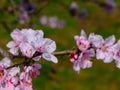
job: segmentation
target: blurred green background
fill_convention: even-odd
[[[89,36],[90,31],[101,35],[105,38],[113,34],[116,36],[116,40],[118,40],[120,36],[120,4],[119,0],[115,0],[117,6],[116,7],[113,11],[109,13],[104,10],[105,9],[91,2],[86,2],[83,0],[76,0],[76,1],[80,7],[81,8],[86,8],[88,12],[88,16],[83,20],[79,21],[76,17],[72,17],[69,13],[69,8],[67,8],[71,3],[74,0],[31,0],[31,3],[34,3],[37,9],[35,13],[31,15],[31,19],[30,23],[25,23],[24,25],[20,25],[18,21],[17,22],[16,17],[15,15],[8,12],[9,7],[13,8],[13,6],[10,0],[0,0],[0,46],[5,49],[7,49],[6,46],[7,42],[11,41],[10,34],[8,33],[12,32],[13,29],[18,28],[29,28],[33,25],[33,29],[41,29],[44,31],[45,37],[51,38],[51,39],[55,40],[57,45],[57,50],[55,51],[60,51],[68,49],[71,49],[74,45],[75,47],[74,35],[79,35],[81,29],[84,29]],[[33,79],[33,86],[35,90],[120,90],[120,69],[116,68],[115,63],[113,62],[109,64],[107,64],[103,63],[103,61],[92,58],[93,63],[93,67],[88,69],[82,70],[81,70],[79,74],[73,70],[73,66],[71,62],[69,61],[69,57],[67,56],[58,56],[59,62],[57,65],[51,62],[48,62],[44,60],[41,60],[40,63],[42,65],[41,74],[38,78]],[[56,28],[51,28],[44,26],[39,23],[39,16],[43,14],[49,16],[56,16],[60,19],[62,19],[66,21],[66,26],[60,29]],[[12,0],[16,2],[14,3],[18,3],[21,1],[19,0]],[[103,1],[104,3],[104,0],[100,0]]]

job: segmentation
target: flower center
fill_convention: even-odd
[[[37,50],[38,52],[42,52],[43,50],[42,46],[41,48],[40,46]]]
[[[85,48],[87,46],[85,44],[80,42],[79,49]]]
[[[108,47],[109,46],[105,46],[105,45],[101,47],[101,50],[104,52],[106,52],[106,50]]]

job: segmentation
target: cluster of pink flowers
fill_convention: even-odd
[[[0,90],[33,90],[32,83],[32,78],[35,78],[39,76],[40,74],[41,65],[40,64],[36,64],[33,62],[38,61],[43,58],[46,60],[56,63],[58,62],[57,58],[54,56],[53,52],[54,52],[56,48],[56,42],[48,38],[44,38],[43,35],[43,31],[41,30],[24,29],[20,30],[19,29],[15,29],[11,34],[13,41],[10,41],[6,46],[10,48],[9,51],[13,56],[17,56],[22,55],[25,61],[20,64],[14,64],[10,58],[6,57],[1,60],[0,63]],[[112,35],[105,39],[100,35],[94,34],[95,33],[90,33],[89,37],[87,39],[87,36],[83,29],[81,32],[80,36],[74,36],[75,42],[76,40],[77,49],[72,51],[70,55],[70,60],[74,65],[73,64],[73,69],[79,73],[81,69],[89,68],[92,67],[92,63],[91,58],[95,56],[97,58],[95,59],[99,59],[103,60],[104,63],[109,63],[113,61],[114,60],[116,64],[116,67],[120,68],[120,39],[115,45],[115,39],[114,35]],[[22,67],[18,66],[21,65],[22,65]],[[22,68],[22,70],[19,69]]]
[[[20,68],[17,66],[18,67],[13,67],[9,69],[5,69],[8,67],[12,65],[13,64],[9,58],[7,57],[6,57],[0,61],[0,90],[33,90],[32,83],[32,79],[33,77],[37,77],[40,73],[40,71],[39,71],[41,67],[42,66],[38,64],[34,64],[29,66],[23,66],[23,70],[24,71],[20,72]]]
[[[0,90],[33,90],[32,83],[32,78],[35,78],[39,76],[40,74],[41,65],[39,64],[34,64],[35,61],[39,61],[42,58],[47,59],[45,60],[51,61],[55,63],[59,62],[58,61],[56,57],[52,54],[55,51],[56,47],[56,43],[52,40],[48,38],[45,38],[44,39],[42,30],[23,29],[21,29],[23,30],[15,29],[11,34],[13,41],[10,41],[6,46],[10,48],[9,52],[14,56],[18,56],[22,54],[23,57],[24,55],[24,59],[25,61],[21,63],[22,65],[22,69],[21,71],[19,66],[14,64],[8,57],[3,58],[0,62]],[[31,63],[32,62],[34,63]]]
[[[90,34],[88,38],[87,38],[86,34],[82,29],[81,34],[80,36],[75,36],[74,38],[76,42],[77,46],[77,51],[76,51],[70,55],[70,61],[74,63],[73,69],[79,73],[81,68],[83,69],[92,67],[92,64],[91,57],[95,56],[97,60],[98,59],[104,60],[102,61],[105,63],[109,63],[113,61],[114,58],[117,67],[120,68],[120,39],[115,45],[114,42],[115,44],[115,39],[114,35],[110,36],[104,40],[102,36],[101,35],[97,35],[93,33]]]
[[[42,30],[38,30],[26,29],[18,30],[20,29],[15,29],[11,34],[11,36],[13,40],[14,41],[10,41],[7,45],[8,48],[9,46],[10,50],[8,51],[14,55],[18,55],[21,52],[23,56],[25,56],[29,58],[33,58],[33,60],[37,61],[41,59],[42,58],[47,59],[45,60],[51,61],[55,63],[59,62],[58,61],[56,57],[52,54],[55,51],[56,47],[56,43],[52,40],[48,38],[44,38],[43,35],[43,34]],[[40,54],[38,55],[36,57],[36,54]]]

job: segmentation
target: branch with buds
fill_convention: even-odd
[[[89,37],[87,39],[87,36],[83,29],[81,32],[80,36],[74,36],[74,38],[76,42],[76,48],[70,49],[72,50],[67,50],[56,52],[55,53],[56,47],[56,42],[48,38],[44,38],[44,34],[42,30],[22,29],[23,30],[16,29],[10,34],[13,40],[9,42],[8,41],[7,47],[10,48],[8,52],[0,47],[0,54],[3,58],[0,62],[0,73],[1,77],[0,82],[0,89],[7,89],[13,90],[25,88],[26,89],[33,90],[32,83],[32,78],[37,77],[40,75],[41,64],[35,64],[35,62],[37,62],[41,60],[42,59],[46,59],[44,60],[55,62],[53,63],[58,63],[58,59],[55,57],[58,56],[69,55],[70,59],[70,60],[73,64],[73,69],[79,73],[81,69],[89,68],[92,67],[92,63],[91,59],[92,57],[96,57],[96,59],[100,59],[103,60],[104,63],[109,63],[113,61],[114,60],[116,64],[117,67],[120,68],[120,39],[115,45],[115,37],[114,35],[110,36],[104,40],[102,36],[101,35],[97,35],[93,33],[90,33]],[[13,63],[12,60],[16,58],[24,59],[22,61],[17,63]],[[19,69],[23,68],[22,69],[22,70]],[[27,82],[27,86],[26,84]]]

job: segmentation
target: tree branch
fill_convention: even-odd
[[[23,62],[20,62],[12,65],[6,68],[6,69],[10,69],[10,68],[18,66],[24,64],[24,60]]]
[[[74,51],[72,50],[64,50],[66,51],[54,52],[52,53],[56,56],[70,55],[68,54],[70,54]]]
[[[21,55],[23,54],[20,54],[16,56],[15,56],[11,54],[7,51],[3,49],[0,47],[0,55],[3,57],[7,57],[11,59],[18,58],[26,58],[32,60],[31,59],[33,58],[27,58],[28,57]],[[71,54],[73,51],[74,50],[65,50],[63,51],[55,52],[51,53],[56,56],[60,56],[67,55]],[[20,62],[12,65],[6,68],[7,69],[9,69],[13,67],[21,65],[27,63],[28,63],[30,62],[25,60],[22,62]],[[32,56],[35,57],[38,55],[40,55],[42,54],[38,54],[36,56]]]

